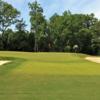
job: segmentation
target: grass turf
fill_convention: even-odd
[[[2,52],[4,51],[0,52],[0,59],[3,59],[12,60],[12,63],[7,64],[2,66],[0,66],[0,100],[100,100],[100,64],[98,64],[91,62],[87,61],[84,59],[87,55],[78,54],[62,53],[37,53],[17,52]]]

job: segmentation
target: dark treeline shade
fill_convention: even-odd
[[[73,14],[69,11],[65,11],[62,15],[58,15],[56,12],[54,15],[53,14],[49,20],[46,20],[44,15],[43,14],[43,9],[40,4],[36,1],[28,4],[30,12],[29,12],[31,28],[30,27],[30,32],[26,30],[26,25],[23,19],[20,19],[20,12],[16,9],[10,4],[1,0],[0,1],[0,50],[20,51],[43,52],[76,52],[89,54],[100,55],[100,21],[96,18],[95,18],[94,14]],[[10,25],[15,25],[16,29],[15,31],[11,29]]]

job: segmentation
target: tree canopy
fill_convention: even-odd
[[[7,29],[8,27],[15,23],[16,23],[17,18],[20,14],[20,12],[10,4],[8,4],[8,3],[1,0],[0,1],[0,30],[3,34]]]
[[[73,14],[69,11],[65,11],[60,15],[56,13],[53,15],[47,20],[43,14],[43,9],[40,4],[36,1],[33,2],[28,4],[29,8],[30,24],[31,24],[30,31],[26,30],[26,24],[23,18],[21,20],[19,16],[20,14],[20,12],[10,4],[1,0],[0,1],[0,32],[1,30],[0,39],[0,50],[9,50],[22,51],[49,52],[74,52],[85,53],[89,54],[100,55],[100,20],[96,18],[94,14]],[[10,26],[15,24],[16,30],[13,30]]]

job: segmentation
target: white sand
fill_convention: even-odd
[[[7,63],[10,63],[12,61],[4,61],[0,60],[0,65],[3,65]]]
[[[92,62],[99,63],[100,63],[100,57],[86,57],[85,59]]]

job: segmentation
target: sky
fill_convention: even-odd
[[[87,14],[94,13],[96,17],[100,19],[100,0],[37,0],[41,5],[42,6],[44,10],[44,14],[47,19],[48,19],[55,13],[62,14],[65,10],[69,10],[73,13],[82,13]],[[21,17],[24,18],[25,21],[28,26],[27,27],[28,30],[30,28],[29,19],[29,13],[28,2],[32,2],[35,0],[3,0],[6,1],[11,4],[20,11],[21,11]]]

